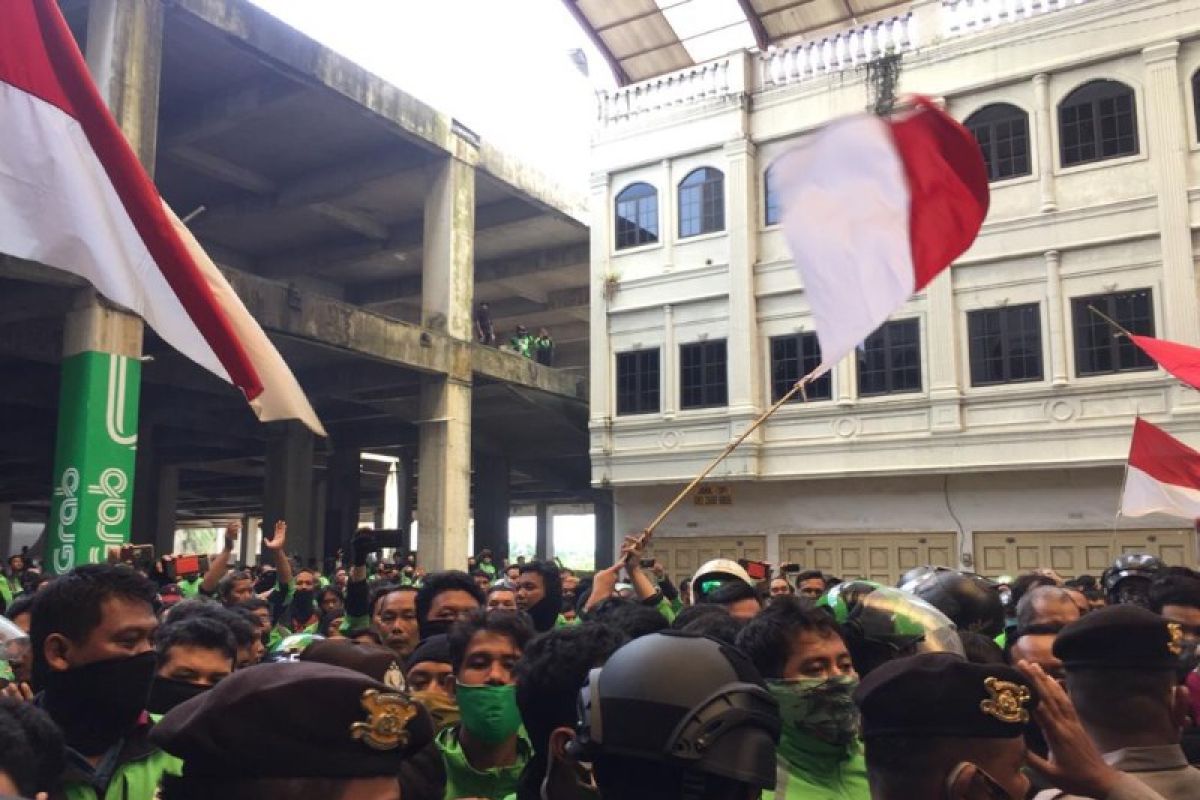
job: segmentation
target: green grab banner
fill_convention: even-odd
[[[87,350],[62,360],[61,383],[53,491],[46,541],[45,565],[52,575],[60,575],[80,564],[105,562],[109,547],[117,547],[129,541],[138,423],[141,361],[135,358]]]

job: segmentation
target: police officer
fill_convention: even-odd
[[[1179,743],[1188,708],[1188,692],[1179,685],[1178,668],[1184,653],[1182,627],[1134,604],[1100,608],[1065,627],[1055,641],[1053,652],[1064,664],[1067,690],[1089,737],[1113,767],[1129,774],[1169,800],[1200,797],[1200,771],[1189,766]],[[1039,800],[1054,800],[1073,796],[1054,791],[1041,792]]]
[[[209,691],[174,708],[151,734],[156,744],[185,762],[184,775],[163,781],[162,800],[250,800],[270,800],[300,797],[318,797],[342,800],[400,800],[397,772],[409,754],[432,741],[432,732],[427,714],[406,696],[359,672],[314,661],[274,665],[265,664],[238,671]]]
[[[868,775],[873,800],[1020,800],[1026,796],[1030,780],[1020,771],[1024,763],[1036,767],[1060,787],[1085,791],[1105,800],[1158,800],[1162,796],[1108,766],[1087,740],[1063,690],[1037,667],[1024,666],[1019,671],[1003,665],[970,663],[951,653],[924,653],[887,662],[864,679],[854,697],[860,709]],[[1055,755],[1053,763],[1026,753],[1023,735],[1031,719],[1043,729]]]

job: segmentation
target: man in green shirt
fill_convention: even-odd
[[[806,610],[795,596],[780,596],[749,621],[736,640],[739,648],[753,661],[779,705],[784,724],[777,752],[776,789],[763,792],[763,800],[871,800],[859,730],[859,716],[852,697],[859,682],[849,652],[830,615],[820,610]]]
[[[450,630],[449,639],[454,681],[449,685],[460,709],[461,722],[439,731],[432,746],[416,756],[400,771],[401,797],[429,797],[439,794],[447,800],[482,798],[500,800],[515,791],[521,774],[531,755],[531,746],[522,726],[516,700],[514,669],[534,632],[519,614],[477,610]]]

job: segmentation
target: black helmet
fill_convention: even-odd
[[[863,677],[877,667],[893,659],[922,652],[952,652],[963,657],[964,650],[953,623],[945,614],[911,593],[866,580],[859,579],[842,583],[827,591],[816,604],[831,614],[838,625],[857,672]]]
[[[670,631],[643,636],[618,649],[603,667],[591,671],[588,683],[580,692],[578,714],[578,745],[588,759],[610,756],[649,761],[691,772],[715,776],[762,789],[774,789],[776,777],[775,749],[782,727],[778,706],[750,661],[739,651],[714,639]]]
[[[1109,604],[1131,604],[1148,607],[1148,592],[1150,584],[1165,566],[1159,558],[1146,553],[1131,553],[1119,555],[1111,567],[1104,573],[1103,582]]]
[[[896,585],[899,588],[906,591],[911,591],[911,587],[928,575],[941,569],[948,569],[943,567],[936,567],[928,565],[921,565],[910,569],[903,574]]]
[[[974,631],[994,638],[1005,630],[1005,614],[998,584],[978,574],[937,567],[911,583],[902,587],[941,611],[962,631]]]

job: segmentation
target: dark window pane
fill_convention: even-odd
[[[1041,380],[1043,376],[1039,308],[1037,303],[1003,308],[968,312],[968,330],[971,383],[975,386]]]
[[[781,222],[782,209],[778,194],[778,188],[772,174],[772,169],[768,169],[764,175],[764,225],[776,225]]]
[[[724,202],[723,173],[713,168],[704,167],[693,171],[679,184],[679,234],[681,238],[724,230]]]
[[[1195,120],[1197,135],[1197,139],[1200,140],[1200,69],[1192,75],[1191,83],[1192,89],[1193,109]]]
[[[1076,365],[1076,374],[1080,377],[1129,371],[1150,370],[1155,368],[1155,362],[1098,315],[1092,312],[1093,308],[1112,319],[1119,325],[1134,334],[1154,336],[1152,292],[1149,288],[1131,291],[1074,298],[1072,302],[1072,316]]]
[[[658,349],[617,353],[617,415],[659,412],[660,407],[660,358]]]
[[[774,337],[770,340],[771,360],[772,402],[776,402],[791,390],[798,380],[818,367],[822,361],[817,334],[809,332],[786,336]],[[832,396],[831,372],[826,373],[806,386],[805,391],[809,400],[829,400]],[[799,393],[793,398],[793,402],[803,402],[803,396]]]
[[[1132,89],[1116,81],[1096,80],[1079,87],[1063,100],[1059,108],[1060,155],[1062,166],[1066,167],[1084,163],[1136,154],[1138,150],[1136,126],[1136,105]]]
[[[965,125],[974,135],[979,143],[987,169],[989,181],[1001,180],[1030,173],[1028,118],[1024,111],[1010,104],[998,103],[984,107],[967,119]]]
[[[867,338],[860,349],[858,362],[859,394],[865,396],[916,391],[921,389],[921,375],[919,333],[919,321],[915,319],[889,321]]]
[[[616,248],[621,249],[658,242],[658,225],[657,192],[646,183],[636,183],[623,190],[616,198]]]
[[[727,405],[727,352],[725,339],[689,344],[680,346],[680,408],[684,409]]]

